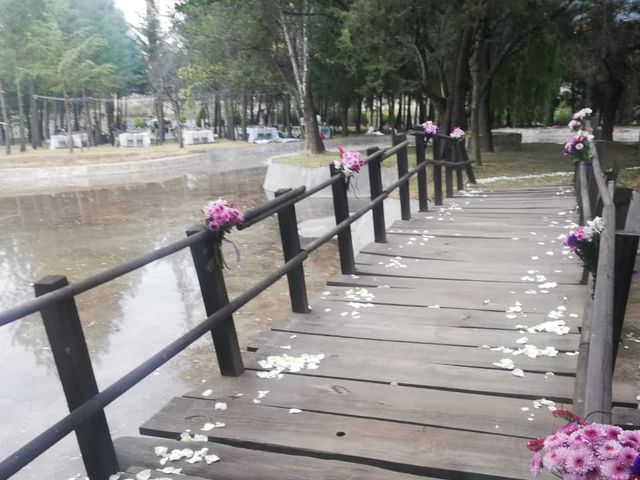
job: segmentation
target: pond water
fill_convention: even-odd
[[[0,198],[0,311],[33,297],[32,283],[47,274],[64,274],[73,282],[183,237],[186,228],[201,221],[199,211],[208,200],[223,197],[246,211],[266,200],[262,187],[265,168],[255,168],[208,174],[191,174],[132,185],[51,194]],[[189,251],[182,251],[77,297],[77,302],[99,387],[103,389],[203,319],[205,315]],[[0,426],[0,458],[4,458],[68,412],[40,317],[35,315],[0,328]],[[114,437],[136,434],[140,424],[173,397],[210,382],[218,370],[210,337],[205,336],[107,408],[107,417]],[[242,261],[236,266],[231,250],[226,254],[232,269],[225,274],[232,298],[282,263],[276,218],[271,218],[245,230],[231,234],[242,252]],[[288,293],[286,282],[281,280],[235,315],[242,350],[258,341],[270,324],[288,315]],[[52,479],[85,478],[74,435],[70,435],[13,478],[24,479]],[[336,247],[331,242],[317,252],[305,263],[309,290],[317,292],[338,267]],[[305,208],[306,215],[322,217],[331,214],[329,201]]]

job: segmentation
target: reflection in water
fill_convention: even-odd
[[[247,211],[266,200],[261,186],[265,171],[261,168],[205,175],[191,174],[174,179],[103,189],[0,199],[0,311],[33,297],[31,283],[48,274],[63,274],[75,281],[180,238],[188,226],[201,221],[199,211],[207,201],[221,196]],[[204,310],[189,251],[182,251],[77,297],[77,303],[100,388],[104,388],[204,318]],[[35,315],[0,329],[0,367],[2,372],[0,398],[0,458],[5,456],[67,413],[66,407],[40,317]],[[108,408],[107,414],[114,436],[135,434],[140,423],[171,398],[205,382],[216,372],[215,354],[210,337],[206,336]],[[276,219],[271,218],[243,231],[233,232],[232,237],[242,251],[243,261],[226,274],[230,296],[234,297],[282,262]],[[241,346],[247,347],[274,321],[287,315],[288,295],[286,281],[282,280],[235,315]],[[73,437],[69,437],[16,477],[22,479],[67,478],[83,470]],[[310,289],[318,289],[336,269],[336,253],[332,245],[327,245],[305,264]]]

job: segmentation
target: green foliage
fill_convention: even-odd
[[[571,118],[573,112],[569,106],[561,106],[556,109],[554,113],[554,117],[555,123],[561,125],[568,124]]]
[[[134,121],[134,126],[136,129],[140,129],[145,128],[146,124],[144,119],[140,118],[136,118]]]

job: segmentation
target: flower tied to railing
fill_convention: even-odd
[[[563,156],[574,156],[579,160],[585,162],[591,162],[593,154],[593,141],[594,137],[586,126],[586,121],[590,116],[593,111],[589,108],[584,108],[572,114],[572,118],[568,125],[570,129],[574,132],[574,137],[564,145],[562,152]]]
[[[234,247],[237,262],[240,262],[240,253],[236,244],[225,238],[225,234],[230,233],[232,227],[244,223],[244,216],[243,212],[236,208],[230,203],[220,198],[220,199],[211,202],[203,208],[204,220],[206,228],[211,231],[217,233],[213,241],[206,245],[206,252],[207,260],[206,267],[208,271],[212,271],[216,268],[228,268],[224,260],[222,249],[222,241],[227,241]]]
[[[359,173],[364,163],[364,162],[359,151],[345,151],[342,147],[337,147],[340,154],[340,159],[334,161],[334,167],[342,172],[343,175],[348,179],[356,173]]]
[[[553,412],[554,416],[562,417],[570,422],[561,427],[545,438],[528,441],[527,447],[534,452],[530,467],[532,475],[537,476],[545,470],[562,479],[627,480],[638,480],[640,476],[640,431],[623,430],[619,427],[605,424],[589,423],[567,410],[560,409]]]
[[[601,234],[604,228],[604,220],[600,217],[596,217],[591,221],[587,221],[585,226],[579,226],[569,233],[563,241],[563,245],[567,247],[581,259],[585,268],[592,273],[595,278],[597,272],[598,256]]]
[[[460,140],[464,138],[466,134],[464,130],[459,127],[455,126],[457,127],[454,127],[449,136],[455,139]]]
[[[425,143],[428,143],[431,138],[432,138],[440,132],[438,125],[431,121],[426,121],[426,122],[422,124],[423,129],[425,134]]]

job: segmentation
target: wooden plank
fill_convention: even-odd
[[[542,240],[553,239],[557,239],[559,235],[567,231],[552,230],[553,226],[526,225],[514,226],[510,226],[500,223],[473,222],[473,224],[465,221],[463,227],[462,222],[440,221],[439,222],[402,224],[394,223],[393,227],[389,230],[389,234],[407,235],[408,234],[413,236],[422,235],[429,235],[446,238],[453,237],[465,238],[466,237],[492,239],[496,238],[509,239],[517,238],[523,239],[529,236],[531,231],[535,229],[537,236],[541,236]]]
[[[123,471],[119,480],[136,480],[136,476],[146,470],[151,470],[151,480],[207,480],[202,477],[183,474],[184,473],[177,474],[160,472],[159,468],[165,468],[157,464],[157,456],[156,458],[156,465],[152,465],[145,467],[138,466],[132,464]],[[130,442],[124,447],[134,448],[138,446]],[[153,447],[150,447],[151,452],[153,452]],[[148,442],[150,440],[144,439]],[[179,448],[184,448],[184,444],[183,446]]]
[[[318,370],[303,371],[303,374],[318,377],[365,381],[380,383],[389,383],[394,382],[400,385],[422,387],[443,390],[487,394],[517,398],[534,399],[544,397],[560,402],[567,403],[571,402],[573,391],[573,377],[557,375],[549,377],[541,373],[526,373],[524,378],[512,376],[511,371],[430,363],[414,358],[411,352],[409,357],[395,358],[391,362],[371,351],[365,356],[350,351],[337,353],[329,349],[325,351],[310,351],[304,352],[312,354],[324,353],[326,357]],[[256,356],[266,358],[268,353],[276,353],[275,349],[265,350]],[[250,369],[263,370],[258,364],[248,363]],[[284,351],[280,350],[281,356]]]
[[[568,313],[579,313],[581,308],[580,302],[584,297],[585,288],[581,286],[563,286],[548,290],[552,292],[559,290],[560,294],[553,293],[533,295],[518,294],[512,295],[498,283],[489,283],[487,288],[483,288],[477,293],[459,286],[450,287],[439,285],[437,279],[434,286],[430,289],[375,288],[367,291],[372,297],[359,297],[351,292],[358,292],[354,286],[333,286],[324,290],[322,298],[336,301],[370,303],[374,305],[380,304],[393,305],[406,305],[439,308],[456,308],[502,312],[506,316],[505,310],[510,306],[515,306],[515,301],[520,301],[522,312],[514,324],[512,319],[509,325],[521,323],[528,324],[525,315],[532,313],[547,314],[558,306],[565,305]],[[568,297],[565,302],[562,298],[563,294]],[[487,304],[483,304],[486,299],[491,301]],[[382,283],[387,279],[381,279]]]
[[[400,325],[406,324],[412,328],[419,326],[431,326],[454,327],[486,329],[503,329],[512,331],[516,324],[505,323],[505,317],[492,311],[488,311],[453,308],[429,309],[418,306],[411,306],[376,304],[375,309],[367,309],[366,313],[367,319],[398,319]],[[320,314],[335,312],[341,313],[350,310],[344,301],[321,300],[313,304],[313,311],[303,317],[313,320],[318,320],[322,318]],[[529,313],[527,319],[532,325],[544,322],[546,318],[546,314]],[[564,319],[571,329],[571,333],[576,333],[580,322],[580,318],[569,317]],[[299,318],[294,315],[290,318]],[[328,308],[330,312],[324,312]]]
[[[223,401],[230,405],[243,404],[252,404],[260,392],[270,392],[260,399],[260,405],[283,408],[298,408],[306,411],[394,421],[413,424],[489,433],[498,433],[525,439],[545,436],[557,427],[557,421],[544,406],[539,406],[530,400],[463,393],[335,379],[327,379],[286,374],[279,380],[261,379],[249,373],[231,381],[224,378],[216,378],[209,382],[214,388],[210,391],[205,391],[201,388],[190,392],[184,396],[211,401]]]
[[[166,446],[169,450],[188,448],[196,450],[206,447],[210,452],[219,456],[221,461],[208,465],[204,462],[189,464],[184,460],[170,462],[166,464],[182,469],[187,476],[176,476],[161,474],[162,477],[184,480],[214,479],[239,480],[342,480],[347,478],[381,480],[415,480],[429,478],[400,473],[371,466],[345,462],[256,450],[206,442],[191,442],[187,443],[165,438],[160,439],[145,437],[122,437],[115,440],[115,445],[121,467],[133,472],[140,471],[134,465],[141,465],[147,468],[162,468],[159,464],[159,459],[153,452],[155,446]]]
[[[431,475],[449,479],[474,478],[496,479],[501,478],[524,479],[529,477],[528,461],[530,456],[523,444],[512,437],[413,425],[384,421],[308,412],[292,415],[285,409],[248,405],[214,411],[211,402],[178,397],[140,428],[143,434],[176,438],[185,430],[198,431],[205,422],[222,421],[227,427],[214,429],[207,433],[210,441],[231,444],[237,446],[367,464],[419,475]]]
[[[541,266],[550,267],[561,269],[566,266],[575,266],[579,260],[573,255],[563,255],[560,250],[549,246],[531,245],[515,246],[511,248],[505,246],[502,250],[496,246],[481,249],[482,245],[473,246],[475,242],[469,242],[464,239],[452,238],[445,242],[429,242],[421,245],[417,239],[412,245],[407,242],[403,245],[385,244],[369,244],[361,250],[363,253],[399,256],[403,258],[474,262],[481,264],[498,264],[507,265],[518,269],[524,275],[528,269],[537,269]],[[459,243],[468,243],[467,248],[463,248]],[[553,252],[553,256],[546,255],[547,250]],[[488,240],[477,240],[485,243]]]
[[[354,276],[336,275],[328,281],[328,286],[323,292],[322,297],[329,298],[324,292],[332,292],[338,295],[342,294],[345,301],[350,301],[348,290],[366,289],[372,296],[384,295],[383,290],[388,290],[387,294],[394,295],[400,292],[429,299],[431,305],[442,300],[443,305],[451,301],[448,297],[453,297],[459,301],[457,308],[489,309],[503,312],[517,301],[527,305],[528,312],[546,313],[562,304],[572,312],[578,312],[582,308],[587,292],[583,285],[559,285],[555,287],[540,288],[541,282],[525,283],[465,281],[441,279],[417,279],[389,276],[358,275]],[[465,292],[464,299],[460,300],[460,292]],[[540,292],[536,294],[526,294],[533,291]]]
[[[342,317],[339,310],[312,316],[308,315],[301,315],[290,318],[273,326],[272,330],[292,333],[300,333],[338,337],[418,343],[432,343],[436,344],[475,347],[485,344],[495,347],[502,345],[517,346],[516,340],[527,335],[539,345],[552,345],[560,351],[574,351],[578,349],[580,336],[575,333],[560,336],[549,333],[536,333],[535,336],[515,330],[501,330],[486,328],[462,328],[425,325],[422,319],[399,316],[375,315],[368,309],[355,319],[351,314]],[[504,328],[508,329],[511,325],[503,320]],[[502,319],[501,314],[494,315]]]
[[[534,283],[521,278],[530,275],[508,265],[494,264],[489,268],[485,265],[474,262],[455,262],[454,269],[447,261],[423,259],[417,261],[402,262],[407,268],[392,268],[386,267],[395,256],[391,255],[385,256],[361,253],[357,257],[357,275],[369,275],[459,280],[474,280],[488,282],[508,282],[515,283],[519,282],[530,285]],[[554,265],[538,265],[532,269],[560,284],[580,284],[581,270],[578,266],[564,265],[558,268]]]
[[[360,361],[369,360],[373,362],[382,360],[390,364],[410,358],[417,363],[464,366],[502,370],[492,364],[504,358],[512,359],[517,367],[527,372],[573,374],[576,368],[576,356],[570,356],[560,352],[556,357],[542,356],[531,358],[521,354],[516,356],[502,352],[479,347],[480,343],[472,347],[426,343],[415,343],[334,337],[319,335],[298,334],[296,338],[291,339],[289,332],[275,332],[269,337],[269,341],[258,350],[258,358],[285,354],[299,356],[305,353],[315,354],[322,353],[333,358],[347,358],[358,357]],[[543,345],[537,339],[535,334],[526,334],[531,344],[543,348],[554,345]],[[493,341],[490,346],[495,347],[502,346],[517,349],[518,343],[500,345]]]
[[[568,223],[558,221],[558,225],[550,222],[558,220],[551,220],[548,222],[535,221],[528,219],[518,222],[497,218],[489,218],[478,216],[475,218],[465,218],[463,223],[462,219],[456,223],[455,217],[453,221],[447,220],[442,217],[430,216],[433,218],[420,217],[408,222],[400,220],[394,222],[391,228],[392,231],[397,228],[424,229],[431,229],[444,228],[448,225],[452,228],[457,228],[460,230],[480,230],[486,233],[491,233],[497,231],[507,231],[514,232],[513,236],[517,236],[522,232],[529,231],[530,228],[535,228],[538,237],[546,234],[554,236],[548,238],[556,238],[562,231],[562,225]],[[442,220],[437,220],[437,218],[443,218]]]

